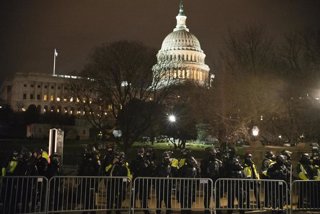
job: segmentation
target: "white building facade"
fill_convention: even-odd
[[[71,91],[71,80],[78,78],[73,76],[57,75],[46,74],[40,73],[16,73],[12,79],[5,80],[1,88],[1,98],[6,104],[10,105],[13,111],[24,111],[31,105],[35,105],[40,111],[42,113],[49,112],[47,111],[53,112],[73,114],[83,114],[82,110],[77,108],[77,102],[81,101],[77,98],[73,97]]]

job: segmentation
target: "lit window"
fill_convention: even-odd
[[[50,101],[54,101],[54,96],[52,94],[50,97]]]
[[[60,111],[60,109],[57,109],[58,114]]]
[[[23,107],[21,110],[24,112],[27,110]]]
[[[67,102],[67,98],[64,98],[63,101],[66,102]]]
[[[70,102],[73,102],[73,97],[71,97],[70,100]]]
[[[76,98],[76,102],[80,103],[78,102],[80,102],[79,98]]]
[[[47,95],[43,95],[43,100],[46,101],[48,100],[48,96]]]
[[[60,97],[57,97],[56,99],[59,103],[61,99],[60,98]]]

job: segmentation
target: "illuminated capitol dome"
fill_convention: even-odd
[[[186,81],[191,81],[203,86],[209,86],[209,73],[210,69],[208,65],[205,64],[205,56],[206,56],[201,48],[199,40],[190,32],[186,25],[186,20],[187,18],[184,11],[182,0],[180,1],[179,14],[176,16],[177,24],[173,31],[165,38],[157,55],[157,64],[152,67],[154,77],[153,82],[156,87],[160,88],[174,84],[182,83]]]

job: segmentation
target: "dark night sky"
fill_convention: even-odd
[[[38,72],[51,73],[53,64],[53,49],[57,48],[59,53],[56,66],[56,72],[62,74],[81,69],[87,60],[88,56],[94,47],[103,43],[123,39],[141,41],[147,45],[159,49],[164,38],[175,26],[175,17],[178,12],[179,0],[34,0],[3,0],[0,4],[0,60],[0,82],[7,76],[16,72]],[[184,2],[187,18],[187,25],[192,33],[200,40],[202,48],[207,56],[207,64],[213,68],[217,51],[222,46],[222,39],[228,29],[238,28],[255,23],[264,25],[275,38],[292,29],[300,29],[306,27],[320,27],[320,0],[185,0]]]

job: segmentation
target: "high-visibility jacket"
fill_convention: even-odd
[[[266,159],[264,160],[263,161],[261,169],[262,176],[266,178],[268,177],[267,174],[268,169],[276,162],[270,159]]]
[[[252,164],[252,166],[245,164],[244,167],[243,171],[246,178],[251,178],[260,179],[259,173],[257,171],[255,164]]]
[[[312,179],[313,175],[312,175],[309,173],[308,172],[303,164],[299,163],[298,162],[297,170],[298,176],[300,180],[308,180]],[[313,170],[313,166],[310,165],[310,168],[313,172],[314,168]]]
[[[5,171],[7,171],[6,175],[13,175],[16,168],[18,164],[18,161],[16,160],[11,160],[8,164],[7,170]]]
[[[126,162],[123,166],[125,167],[127,171],[126,175],[115,175],[116,173],[114,172],[115,166],[117,164],[110,164],[107,166],[106,166],[105,170],[108,175],[111,176],[127,176],[129,180],[132,180],[133,177],[129,167],[129,164]]]
[[[6,168],[4,167],[2,167],[1,172],[1,176],[6,176]]]
[[[178,169],[179,167],[179,160],[174,158],[172,159],[171,160],[171,166]]]
[[[314,166],[315,170],[315,174],[313,178],[315,180],[320,181],[320,166],[316,165]]]
[[[50,164],[50,159],[49,154],[45,151],[43,151],[41,155],[42,157],[46,159],[49,164]]]

